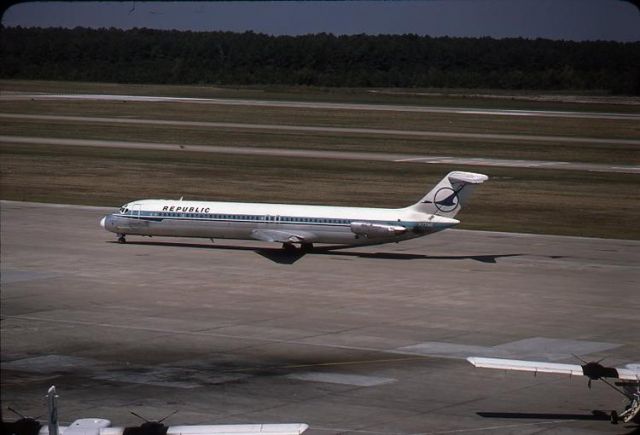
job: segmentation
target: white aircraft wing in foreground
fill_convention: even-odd
[[[526,371],[540,373],[550,373],[586,376],[592,379],[611,378],[636,381],[640,375],[640,365],[635,364],[622,368],[605,367],[600,364],[595,362],[587,363],[583,365],[532,361],[495,358],[468,357],[467,360],[476,367],[518,371]]]
[[[258,424],[236,425],[229,425],[171,426],[168,428],[167,435],[248,435],[255,434],[278,435],[298,435],[303,433],[309,426],[305,424],[297,424]]]
[[[300,435],[308,429],[308,425],[303,423],[267,424],[203,425],[191,425],[169,426],[161,423],[175,412],[159,421],[146,421],[139,426],[125,427],[112,427],[109,420],[98,418],[84,418],[75,420],[68,426],[60,426],[58,422],[57,395],[54,385],[48,391],[47,397],[48,401],[48,425],[42,426],[34,420],[23,417],[22,420],[30,420],[29,423],[36,423],[36,425],[31,424],[32,429],[25,435]],[[136,416],[141,417],[132,412]]]
[[[615,410],[611,412],[611,423],[617,423],[619,419],[628,422],[640,418],[640,364],[629,364],[622,368],[604,366],[598,362],[588,362],[584,361],[584,365],[507,359],[475,357],[468,357],[467,360],[476,367],[514,371],[524,371],[536,373],[550,373],[580,376],[585,376],[589,378],[589,389],[593,380],[600,380],[626,397],[630,401],[624,411],[618,414]],[[614,385],[607,381],[607,378],[621,380]]]
[[[112,427],[101,429],[98,435],[156,435],[160,434],[171,435],[299,435],[308,429],[308,425],[300,423],[284,424],[249,424],[227,425],[193,425],[165,426],[157,422],[148,422],[136,427]]]

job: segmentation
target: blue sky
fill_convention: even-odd
[[[418,0],[414,1],[316,1],[187,2],[31,2],[13,6],[3,15],[2,23],[6,26],[74,27],[78,26],[131,28],[136,27],[205,31],[215,30],[236,31],[251,31],[277,35],[295,35],[324,32],[338,34],[394,34],[413,33],[432,36],[513,37],[582,40],[640,41],[640,11],[632,4],[618,0]]]

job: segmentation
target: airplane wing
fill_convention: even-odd
[[[300,423],[294,423],[290,424],[261,424],[227,425],[199,425],[171,426],[168,428],[167,435],[297,435],[301,434],[308,429],[308,425]]]
[[[628,365],[624,368],[605,367],[598,363],[592,362],[583,365],[532,361],[494,358],[470,357],[466,359],[476,367],[497,369],[519,371],[527,371],[537,373],[552,373],[582,376],[586,376],[593,379],[598,379],[603,377],[627,380],[638,380],[640,377],[640,366],[636,365]]]
[[[310,243],[317,239],[316,235],[312,233],[304,231],[288,231],[264,229],[256,229],[251,232],[251,237],[258,240],[270,242],[289,243]]]
[[[185,425],[165,427],[167,430],[166,435],[299,435],[308,429],[308,425],[301,423],[292,423],[290,424],[249,424],[227,425]],[[111,427],[100,430],[100,435],[122,435],[132,428],[115,427]]]
[[[59,435],[99,435],[102,429],[109,427],[111,423],[109,420],[97,418],[82,418],[74,421],[68,426],[59,426],[58,431]],[[50,433],[47,425],[46,430],[46,434]]]
[[[476,367],[520,371],[552,373],[575,375],[583,376],[583,371],[582,366],[575,364],[568,364],[517,360],[494,358],[470,357],[466,359]]]

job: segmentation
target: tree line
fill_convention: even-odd
[[[243,85],[268,84],[325,86],[330,87],[411,87],[603,91],[619,94],[640,95],[640,42],[626,43],[599,41],[579,42],[514,38],[505,39],[432,37],[413,35],[363,35],[337,36],[330,34],[313,34],[301,36],[273,36],[257,33],[166,31],[139,28],[130,30],[77,28],[73,29],[4,27],[0,31],[0,74],[1,78],[139,83]]]

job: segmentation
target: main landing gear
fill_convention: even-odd
[[[297,250],[297,248],[291,243],[283,243],[282,247],[284,251],[289,252],[293,252]]]
[[[307,253],[312,251],[313,249],[313,244],[311,243],[302,243],[300,247],[301,248],[296,248],[294,244],[292,243],[287,242],[283,243],[282,248],[287,252],[300,252]]]
[[[125,234],[118,234],[118,239],[117,239],[119,243],[123,244],[126,243]]]

